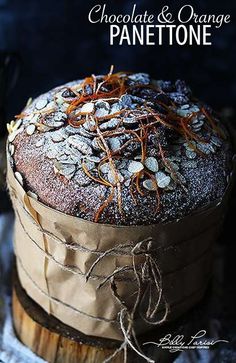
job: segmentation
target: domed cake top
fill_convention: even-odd
[[[190,89],[184,81],[178,80],[176,82],[152,80],[147,73],[113,73],[112,67],[108,75],[92,75],[80,81],[72,82],[57,88],[29,102],[25,108],[8,127],[9,133],[9,149],[12,156],[16,148],[20,149],[19,135],[23,133],[25,142],[29,139],[34,140],[34,153],[40,153],[53,168],[54,176],[64,183],[72,183],[84,188],[99,185],[97,209],[95,207],[93,218],[87,218],[98,222],[110,204],[116,204],[117,209],[115,215],[126,220],[125,214],[129,211],[127,203],[137,205],[147,199],[155,204],[155,212],[151,220],[155,220],[154,215],[160,213],[162,194],[171,194],[181,190],[181,193],[187,194],[192,181],[188,177],[204,158],[212,160],[224,143],[225,135],[217,119],[210,108],[192,97]],[[85,217],[84,208],[77,207],[77,215]],[[17,167],[17,155],[16,157],[16,167],[18,178],[22,179]],[[25,177],[27,185],[27,175]]]

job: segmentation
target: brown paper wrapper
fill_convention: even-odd
[[[111,290],[111,283],[105,283],[101,288],[97,287],[118,269],[127,268],[126,273],[122,273],[116,281],[120,296],[125,300],[128,306],[132,307],[137,287],[133,272],[129,270],[133,262],[133,257],[122,249],[122,245],[129,244],[135,245],[149,238],[152,242],[151,248],[155,256],[155,260],[161,273],[162,281],[163,295],[169,306],[167,320],[173,320],[188,310],[202,298],[211,275],[212,253],[212,246],[218,235],[226,209],[226,202],[231,183],[222,199],[216,201],[206,208],[199,210],[195,213],[175,222],[145,226],[121,226],[107,225],[86,221],[79,218],[64,214],[51,208],[28,196],[15,177],[11,168],[8,164],[8,183],[16,215],[15,230],[15,251],[20,281],[27,294],[47,312],[66,324],[88,335],[114,339],[123,341],[123,334],[120,328],[119,317],[121,307]],[[144,323],[141,317],[137,316],[134,321],[135,331],[139,334],[153,328],[152,324]],[[103,256],[92,271],[90,278],[86,281],[85,275],[99,256]],[[142,264],[146,253],[135,256],[135,261]],[[161,316],[165,305],[161,304],[158,309]],[[105,253],[112,248],[111,253]],[[146,281],[151,280],[151,276]]]

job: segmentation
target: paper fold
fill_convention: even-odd
[[[132,269],[133,257],[121,247],[127,244],[134,246],[148,238],[151,242],[151,250],[162,276],[163,295],[170,306],[167,321],[175,319],[188,310],[202,298],[211,275],[212,253],[212,246],[218,235],[221,227],[226,208],[226,204],[232,182],[227,189],[223,198],[216,201],[206,208],[202,208],[193,214],[174,222],[145,226],[121,226],[107,225],[86,221],[79,218],[67,215],[48,207],[28,196],[15,177],[12,169],[8,163],[8,184],[16,216],[14,241],[18,272],[21,284],[31,298],[35,301],[47,312],[66,324],[88,335],[114,339],[122,341],[123,337],[118,320],[121,307],[112,293],[110,287],[111,278],[101,288],[97,287],[107,277],[114,273],[118,268],[131,267],[127,271],[116,275],[116,282],[120,294],[131,308],[137,291],[137,286]],[[138,313],[133,322],[138,335],[154,327],[143,322]],[[90,278],[86,281],[86,275],[94,262],[101,254],[105,254],[91,272]],[[145,263],[145,254],[141,253],[134,258],[137,265]],[[160,304],[159,311],[164,310],[164,305]],[[105,252],[113,249],[110,254]]]

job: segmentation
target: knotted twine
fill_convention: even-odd
[[[54,261],[59,267],[76,275],[83,275],[87,282],[90,278],[97,279],[103,279],[96,288],[101,289],[105,284],[109,284],[110,289],[112,294],[120,305],[120,310],[118,314],[118,319],[122,333],[124,338],[122,343],[119,348],[115,350],[113,354],[106,359],[104,363],[111,361],[120,351],[124,350],[124,362],[127,362],[127,348],[129,347],[148,362],[155,362],[143,353],[136,336],[134,326],[134,319],[137,312],[141,315],[143,320],[148,324],[155,325],[159,325],[165,322],[168,312],[168,305],[163,295],[162,284],[162,276],[159,268],[153,256],[156,253],[153,250],[153,242],[151,238],[148,238],[140,242],[135,245],[131,243],[117,246],[99,254],[95,261],[91,266],[86,274],[73,268],[63,265],[47,252],[42,250],[42,251],[48,259]],[[115,269],[112,273],[107,276],[103,276],[93,275],[92,273],[96,266],[103,261],[104,257],[110,255],[123,255],[132,256],[132,266],[125,266]],[[132,308],[128,306],[123,298],[119,294],[116,281],[121,281],[124,280],[129,280],[137,285],[137,291],[134,304]],[[15,208],[15,214],[26,234],[37,247],[40,248],[36,241],[31,238],[29,233],[25,229],[17,208]],[[164,303],[164,312],[161,318],[157,320],[156,315],[163,299]],[[15,254],[23,270],[27,273],[17,250],[15,245]],[[68,244],[67,248],[72,250],[85,249],[80,246],[75,246]],[[36,282],[28,275],[35,288],[41,293],[44,293],[38,286]],[[47,297],[54,302],[67,306],[68,305],[48,295]],[[121,277],[128,271],[133,273],[133,278]],[[144,263],[137,263],[136,256],[140,256],[144,257]],[[16,194],[11,187],[10,192],[12,200],[16,199]],[[30,219],[30,215],[22,204],[23,210]],[[58,243],[63,243],[62,241],[54,236]],[[92,253],[98,254],[98,251],[89,251]],[[45,234],[51,235],[50,232],[44,231]],[[31,222],[35,224],[34,220]]]
[[[144,355],[136,337],[137,333],[144,332],[157,325],[163,324],[169,316],[175,317],[187,310],[202,297],[211,273],[210,264],[212,253],[212,242],[216,239],[225,209],[225,202],[229,188],[222,199],[182,220],[165,225],[124,227],[99,225],[72,217],[56,211],[29,197],[14,176],[12,169],[8,165],[8,184],[16,215],[15,249],[19,278],[28,295],[49,313],[65,323],[89,335],[117,338],[122,341],[121,346],[106,361],[110,361],[119,351],[124,350],[124,359],[127,359],[127,348],[131,347],[135,352],[149,362],[153,361]],[[85,291],[84,297],[91,306],[80,308],[81,301],[72,299],[73,282],[70,275],[75,275],[78,288],[84,289],[81,279],[87,284],[91,284],[92,289]],[[193,283],[190,279],[183,282],[183,291],[176,291],[175,284],[187,269],[194,273],[197,284],[194,292],[189,295],[185,293]],[[161,272],[161,265],[168,270],[168,264],[173,265],[172,252],[180,257],[175,271],[169,272],[169,283],[164,283],[165,294],[163,294],[163,279],[168,273]],[[105,311],[102,308],[103,300],[97,290],[104,294],[108,302]],[[64,261],[60,261],[58,251],[64,250]],[[105,229],[114,233],[110,237],[104,237]],[[109,265],[115,259],[116,267]],[[30,261],[34,256],[38,257],[35,262]],[[179,310],[177,308],[177,301],[181,302]],[[187,265],[183,267],[184,255]],[[122,256],[128,263],[121,261]],[[62,294],[62,289],[69,290]],[[83,254],[90,256],[84,259]],[[71,279],[71,287],[67,288]],[[95,297],[95,303],[90,303]],[[26,247],[30,250],[26,254]],[[76,224],[75,230],[72,221]],[[183,234],[182,227],[186,228]],[[56,281],[59,285],[54,287]],[[109,314],[104,312],[110,310]]]

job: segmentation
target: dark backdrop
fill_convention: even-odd
[[[184,78],[189,82],[197,95],[210,103],[217,109],[228,106],[234,106],[236,97],[235,68],[236,41],[235,18],[236,0],[227,0],[221,1],[211,0],[187,1],[183,2],[195,6],[195,10],[200,13],[230,13],[232,18],[231,23],[225,25],[218,30],[213,31],[213,46],[109,46],[108,31],[108,26],[90,24],[87,17],[90,8],[94,5],[105,1],[54,0],[0,0],[0,50],[16,52],[21,58],[20,76],[14,90],[8,99],[7,108],[9,117],[18,112],[24,105],[29,96],[34,96],[64,82],[81,77],[88,74],[107,72],[111,64],[115,65],[115,70],[147,71],[157,78],[171,79]],[[170,1],[136,0],[137,6],[140,12],[146,9],[150,12],[158,13],[164,3],[169,5],[173,11],[181,6],[181,1]],[[127,12],[132,7],[133,1],[111,1],[107,0],[107,8],[114,12]]]
[[[108,30],[106,26],[90,25],[87,19],[88,12],[92,5],[103,1],[55,0],[0,0],[0,52],[14,52],[20,60],[20,71],[17,83],[7,99],[7,119],[20,111],[29,97],[37,95],[55,86],[70,80],[82,77],[87,74],[107,72],[111,64],[115,65],[117,70],[147,71],[157,78],[171,79],[180,78],[186,79],[191,85],[197,95],[207,101],[218,110],[230,107],[235,109],[236,89],[236,39],[235,20],[236,0],[184,0],[193,5],[199,13],[230,13],[232,17],[231,23],[214,32],[213,45],[196,47],[179,46],[121,47],[108,45]],[[218,270],[217,274],[224,288],[223,292],[217,285],[217,295],[222,304],[209,312],[208,321],[210,316],[216,317],[221,316],[221,323],[226,332],[220,335],[225,339],[229,338],[232,343],[232,353],[227,352],[227,363],[235,361],[236,342],[235,283],[235,256],[236,252],[234,227],[236,208],[236,192],[231,199],[231,205],[221,245],[227,246],[224,263],[221,258],[219,266],[225,271],[223,280]],[[147,9],[151,12],[159,12],[164,1],[144,0],[136,0],[139,10]],[[127,12],[132,6],[132,2],[119,0],[110,1],[106,0],[107,5],[114,12]],[[164,2],[174,9],[180,8],[181,2],[177,0]],[[0,117],[2,104],[6,104],[0,87]],[[216,362],[222,363],[223,359],[219,350],[220,357]],[[0,200],[4,200],[0,193]],[[224,254],[220,252],[218,257]]]

